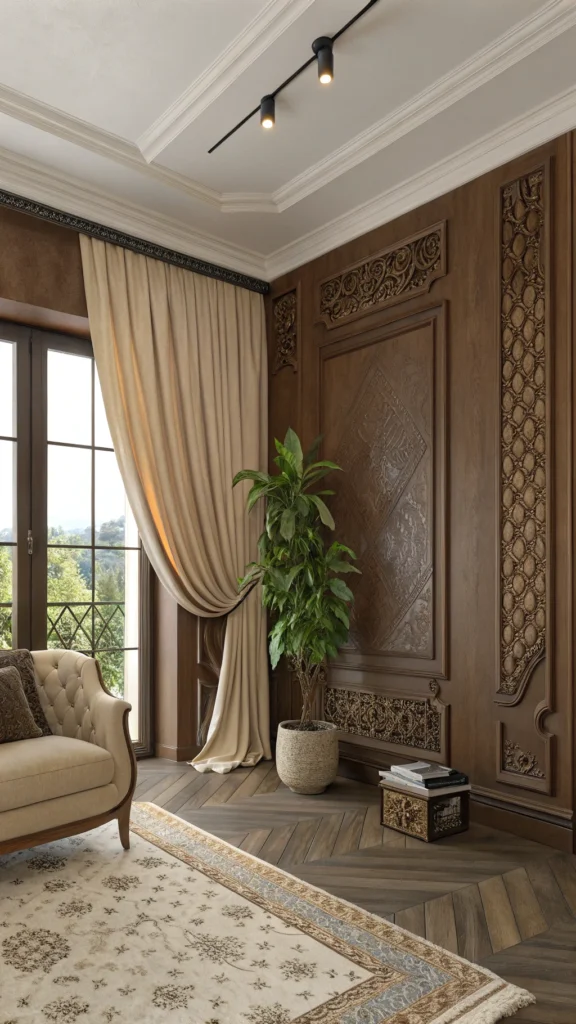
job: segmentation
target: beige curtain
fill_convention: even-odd
[[[246,563],[257,556],[256,542],[262,527],[262,514],[256,510],[248,516],[245,510],[246,484],[232,489],[232,476],[242,468],[266,468],[267,373],[263,300],[259,295],[81,235],[81,248],[91,335],[109,424],[123,480],[147,554],[160,580],[179,603],[196,615],[212,617],[228,614],[222,669],[208,741],[193,763],[201,771],[223,772],[270,757],[266,625],[258,590],[238,605],[237,579]]]

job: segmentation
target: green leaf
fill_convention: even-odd
[[[325,469],[337,471],[342,471],[342,467],[329,460],[320,460],[322,461],[315,462],[308,466],[305,472],[304,476],[307,477],[321,469]]]
[[[284,441],[284,447],[293,454],[295,467],[300,475],[302,475],[303,463],[303,454],[301,444],[297,434],[289,427],[286,433]]]
[[[308,514],[310,507],[307,498],[300,494],[296,499],[296,506],[298,513],[305,518]]]
[[[330,562],[329,566],[331,571],[339,573],[354,573],[361,574],[361,571],[355,566],[347,562],[339,560],[335,560]]]
[[[235,475],[233,479],[233,487],[243,480],[248,480],[257,481],[263,483],[268,483],[271,479],[268,474],[259,471],[251,470],[242,470]]]
[[[280,524],[280,533],[283,538],[288,541],[291,540],[294,535],[295,527],[295,514],[293,510],[288,508],[282,514]]]
[[[263,484],[254,484],[249,493],[247,501],[247,510],[250,511],[259,499],[265,495],[267,488],[267,486]]]
[[[272,667],[272,668],[276,668],[281,657],[284,652],[284,644],[280,636],[273,636],[269,644],[269,651]]]
[[[353,594],[346,584],[341,579],[333,578],[328,581],[328,586],[333,593],[342,600],[347,602],[353,600]]]
[[[310,495],[309,499],[313,502],[317,509],[322,523],[333,530],[336,527],[332,515],[324,502],[318,495]]]
[[[345,606],[335,603],[332,606],[332,610],[335,616],[348,628],[350,623],[349,616],[346,610]]]

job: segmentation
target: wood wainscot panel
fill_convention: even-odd
[[[446,410],[445,387],[446,359],[446,318],[443,304],[372,326],[357,322],[320,349],[321,368],[320,387],[321,432],[324,438],[324,454],[341,465],[345,473],[335,481],[338,490],[332,505],[340,539],[356,552],[362,575],[350,577],[355,596],[350,643],[332,664],[336,667],[381,673],[445,678],[447,669],[446,619],[445,466]]]

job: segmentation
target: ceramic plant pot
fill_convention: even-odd
[[[313,730],[302,730],[298,728],[299,721],[283,721],[278,728],[276,751],[276,768],[281,781],[296,793],[306,795],[320,794],[336,779],[338,766],[339,752],[336,726],[322,721],[313,723],[317,728]]]

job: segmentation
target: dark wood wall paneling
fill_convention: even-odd
[[[573,236],[573,139],[569,134],[274,281],[268,304],[270,359],[270,437],[281,437],[290,423],[308,442],[322,432],[324,455],[342,463],[347,475],[333,480],[338,536],[356,549],[364,575],[356,580],[356,603],[350,644],[330,666],[323,711],[340,726],[344,771],[376,780],[376,768],[404,758],[422,757],[454,765],[471,775],[476,818],[569,849],[573,842],[573,624],[572,422],[576,413],[572,382]],[[284,669],[272,681],[273,721],[296,716],[300,695]]]

